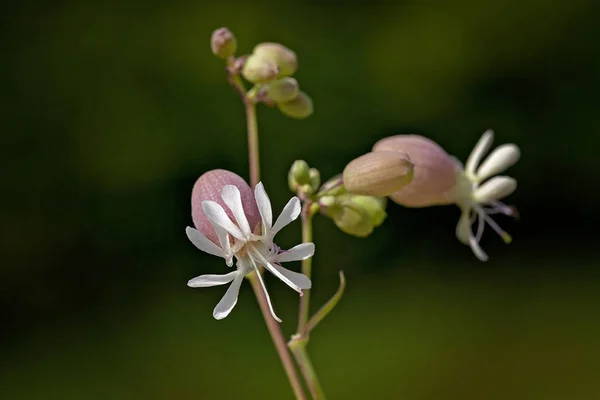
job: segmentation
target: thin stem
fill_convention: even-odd
[[[256,111],[256,105],[250,100],[246,98],[245,105],[246,117],[247,121],[248,143],[249,156],[250,174],[250,182],[252,187],[254,187],[260,182],[260,165],[259,144]]]
[[[298,330],[288,345],[294,356],[314,400],[327,400],[324,392],[306,349],[309,337],[307,327],[309,314],[310,298],[310,290],[304,290],[304,294],[300,300]],[[311,211],[311,203],[308,199],[304,205],[302,212],[302,241],[305,243],[312,242],[312,221],[313,215]],[[302,273],[310,279],[312,267],[312,257],[302,261]]]
[[[273,341],[289,380],[291,386],[297,400],[308,400],[305,393],[299,376],[287,347],[286,342],[278,322],[272,317],[265,294],[256,275],[252,273],[249,278],[260,308]]]
[[[262,287],[256,274],[261,272],[257,272],[248,276],[251,284],[272,339],[276,349],[284,368],[293,391],[297,400],[308,400],[304,391],[301,380],[295,367],[293,360],[287,347],[286,342],[278,322],[272,316],[269,307],[265,292]],[[247,97],[244,85],[239,76],[230,72],[228,77],[230,82],[244,103],[246,113],[249,150],[250,176],[250,182],[252,187],[256,186],[260,179],[259,151],[258,144],[258,131],[255,105],[252,100]]]
[[[310,295],[311,293],[309,289],[303,291],[304,295],[301,297],[299,311],[297,334],[302,335],[305,331],[309,316]],[[312,215],[310,211],[310,201],[307,201],[304,206],[302,213],[302,242],[307,243],[312,242]],[[312,263],[312,257],[311,257],[302,261],[302,273],[311,279]]]
[[[289,346],[301,370],[303,376],[314,400],[326,400],[326,397],[318,378],[306,349],[306,340],[300,340],[298,341],[290,341]]]

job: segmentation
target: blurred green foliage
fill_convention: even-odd
[[[340,305],[311,337],[310,351],[330,399],[590,399],[600,397],[600,347],[598,254],[596,250],[599,194],[590,190],[600,169],[596,154],[600,82],[599,9],[596,1],[549,2],[540,0],[356,2],[184,2],[53,2],[29,0],[5,5],[2,18],[1,165],[0,302],[2,328],[0,348],[0,398],[15,399],[286,399],[292,396],[249,287],[244,287],[237,309],[225,321],[212,320],[211,311],[223,292],[219,289],[189,289],[184,285],[192,276],[225,270],[221,260],[201,254],[187,241],[183,229],[190,224],[189,195],[195,179],[209,168],[227,168],[247,178],[247,158],[242,105],[225,80],[222,62],[210,53],[209,38],[213,29],[226,25],[236,33],[241,54],[261,41],[279,41],[299,55],[298,81],[314,100],[316,113],[305,121],[290,120],[274,109],[259,109],[263,180],[277,213],[290,196],[285,177],[292,161],[301,157],[320,170],[325,181],[387,134],[425,133],[463,161],[484,129],[494,128],[498,142],[517,142],[524,157],[509,173],[520,181],[512,200],[521,210],[522,222],[500,221],[516,240],[507,247],[489,231],[483,245],[492,260],[482,265],[453,235],[459,212],[453,206],[411,211],[389,204],[387,221],[368,240],[346,236],[325,219],[316,220],[315,307],[335,292],[339,268],[345,270],[349,285]],[[287,336],[295,329],[296,296],[273,279],[268,281]],[[297,243],[301,230],[298,222],[281,233],[281,246]]]

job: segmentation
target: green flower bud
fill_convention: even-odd
[[[310,183],[309,167],[305,160],[296,160],[292,165],[289,171],[288,176],[288,181],[289,187],[292,192],[297,193],[301,185],[305,185]]]
[[[344,184],[348,191],[352,193],[373,196],[387,196],[399,190],[412,181],[414,172],[414,166],[409,157],[406,153],[389,151],[379,151],[365,154],[355,159],[348,164],[344,170],[343,175]]]
[[[310,168],[309,173],[310,183],[312,190],[313,194],[315,192],[319,189],[320,183],[320,174],[318,170],[314,168]]]
[[[298,82],[293,78],[289,77],[285,77],[268,83],[266,87],[266,93],[269,98],[276,103],[286,102],[294,99],[300,94]]]
[[[211,36],[211,49],[213,54],[222,59],[226,59],[233,55],[237,48],[237,41],[235,37],[231,31],[227,27],[223,27],[214,31]]]
[[[358,237],[365,237],[371,234],[376,226],[380,226],[386,218],[385,208],[387,202],[385,198],[349,194],[345,194],[336,197],[330,196],[325,196],[319,200],[321,207],[323,213],[331,218],[339,229],[348,234]]]
[[[248,57],[245,62],[242,70],[242,74],[247,81],[254,83],[266,82],[277,77],[279,69],[274,62],[256,54],[253,54]]]
[[[295,53],[291,50],[279,43],[265,42],[257,45],[253,50],[253,54],[259,55],[271,60],[277,64],[279,68],[279,76],[289,76],[293,75],[297,68],[297,58]]]
[[[320,189],[318,195],[319,197],[324,196],[335,196],[348,192],[343,184],[342,174],[338,174],[323,184]]]
[[[278,107],[281,112],[286,115],[290,117],[298,119],[302,119],[310,116],[313,112],[313,104],[311,99],[306,93],[300,92],[293,100],[281,103],[278,103]]]

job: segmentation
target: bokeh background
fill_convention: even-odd
[[[518,206],[522,220],[498,219],[515,240],[507,247],[490,229],[482,244],[492,259],[482,264],[453,235],[459,212],[455,206],[413,210],[390,204],[386,223],[366,240],[345,235],[324,218],[316,220],[315,308],[336,291],[338,270],[345,270],[349,287],[337,309],[313,333],[309,349],[330,399],[600,399],[600,282],[598,242],[598,140],[600,100],[600,38],[598,1],[549,2],[544,0],[351,2],[305,1],[210,2],[24,1],[4,4],[2,15],[1,111],[0,306],[0,399],[293,399],[249,285],[244,285],[237,308],[225,321],[215,321],[210,315],[224,288],[189,289],[186,280],[203,273],[225,271],[223,261],[200,252],[187,240],[183,229],[191,223],[189,199],[194,179],[211,168],[226,168],[248,178],[244,110],[225,80],[222,61],[212,56],[208,43],[212,29],[228,25],[237,35],[241,55],[261,41],[279,41],[298,52],[300,67],[295,77],[315,101],[315,114],[307,120],[295,121],[263,106],[259,111],[263,180],[278,213],[289,198],[285,174],[293,161],[302,157],[328,178],[384,136],[401,133],[424,133],[464,161],[484,129],[494,128],[497,143],[516,142],[522,148],[522,159],[509,173],[520,181],[518,190],[507,202]],[[295,329],[297,297],[280,282],[267,278],[286,336]],[[301,228],[298,222],[281,233],[280,246],[298,243]]]

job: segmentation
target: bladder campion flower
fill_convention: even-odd
[[[499,201],[516,190],[517,182],[514,178],[506,176],[494,176],[503,172],[518,161],[520,154],[519,148],[514,144],[505,144],[498,147],[481,163],[482,158],[490,150],[493,140],[493,131],[488,130],[482,136],[472,151],[458,180],[456,198],[456,204],[461,208],[462,214],[456,229],[456,235],[461,242],[469,245],[477,257],[484,262],[489,258],[479,245],[486,223],[507,243],[511,243],[512,237],[499,226],[490,216],[490,214],[504,214],[510,216],[515,216],[515,210]],[[477,232],[473,235],[472,224],[478,220]]]
[[[285,226],[296,219],[301,211],[300,200],[295,196],[288,202],[274,224],[270,200],[261,182],[256,186],[253,198],[246,195],[252,190],[240,177],[228,171],[216,170],[204,174],[195,185],[192,200],[192,210],[199,210],[196,203],[200,202],[203,215],[209,222],[211,226],[201,223],[204,219],[197,215],[193,215],[197,229],[186,227],[186,234],[193,244],[201,250],[212,255],[224,258],[227,265],[232,268],[235,257],[236,270],[224,275],[202,275],[192,279],[187,284],[191,287],[207,287],[231,283],[222,300],[218,303],[213,312],[214,319],[224,319],[236,305],[240,287],[244,277],[255,271],[265,293],[272,315],[277,321],[282,322],[275,313],[269,296],[258,268],[264,267],[301,295],[303,289],[311,288],[311,281],[304,275],[281,267],[281,262],[298,261],[311,257],[314,252],[314,243],[303,243],[288,250],[282,250],[273,241],[274,236]],[[231,180],[237,184],[225,184],[221,187],[221,199],[205,199],[214,193],[215,188],[206,188],[202,186],[213,181],[224,183]],[[259,210],[260,218],[256,224],[252,213],[247,211],[255,208]],[[252,204],[244,204],[243,199],[247,202]],[[209,174],[220,177],[215,178]]]
[[[456,229],[456,236],[461,242],[470,246],[476,256],[483,262],[489,258],[479,245],[486,223],[490,225],[508,244],[512,238],[495,223],[490,214],[503,214],[514,217],[514,210],[499,201],[513,192],[517,186],[516,179],[506,176],[494,176],[504,171],[517,162],[520,156],[519,148],[512,143],[499,146],[481,163],[482,158],[490,149],[493,139],[493,132],[489,129],[482,136],[469,157],[465,167],[454,157],[445,152],[438,144],[427,138],[417,135],[399,135],[382,139],[374,145],[373,151],[396,151],[406,153],[414,163],[414,177],[412,182],[389,196],[394,202],[407,207],[424,207],[438,205],[456,204],[461,210],[461,216]],[[473,233],[471,225],[478,221],[477,232]]]

